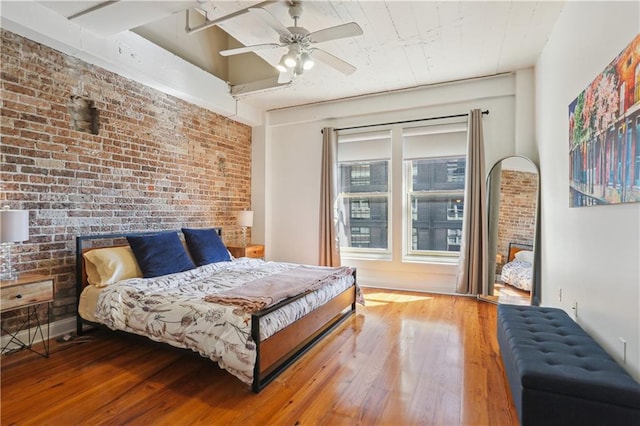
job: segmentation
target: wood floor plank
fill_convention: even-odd
[[[193,353],[153,342],[143,338],[102,330],[91,332],[86,343],[52,343],[50,359],[45,359],[24,351],[1,356],[1,424],[174,425],[208,424],[279,425],[517,425],[517,417],[505,379],[496,338],[496,306],[464,297],[370,289],[365,289],[366,306],[362,307],[258,394],[210,361]]]

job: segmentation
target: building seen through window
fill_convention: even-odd
[[[411,220],[410,227],[412,252],[428,251],[433,252],[460,252],[463,213],[464,209],[464,179],[466,162],[464,156],[457,157],[435,158],[405,161],[411,170],[411,178],[408,183],[407,191],[408,201],[411,208]]]
[[[406,183],[410,217],[409,230],[411,237],[410,251],[418,255],[420,251],[437,252],[459,252],[460,248],[464,205],[464,179],[466,162],[464,156],[455,157],[409,160],[405,162],[411,171]],[[341,212],[343,216],[344,232],[348,241],[341,241],[342,247],[381,249],[386,249],[388,244],[389,182],[389,162],[385,160],[365,162],[340,164],[340,176]]]
[[[388,233],[389,187],[388,160],[340,164],[340,175],[341,213],[344,217],[344,233],[348,241],[341,241],[342,246],[357,248],[387,249]]]

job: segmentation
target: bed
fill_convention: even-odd
[[[531,291],[532,286],[533,268],[533,245],[514,243],[509,243],[507,262],[502,268],[501,273],[501,281],[521,290],[527,291]]]
[[[140,335],[178,347],[192,350],[210,359],[258,392],[338,325],[355,312],[355,303],[363,301],[356,279],[356,270],[350,267],[330,268],[245,258],[233,259],[221,241],[219,228],[82,236],[76,238],[77,283],[78,306],[77,333],[81,336],[85,325],[99,326]]]

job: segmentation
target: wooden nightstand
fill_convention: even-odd
[[[0,313],[26,308],[27,314],[22,324],[15,331],[11,332],[2,328],[2,331],[11,336],[10,340],[1,348],[3,354],[12,343],[19,345],[19,349],[26,348],[45,357],[49,357],[49,340],[50,304],[54,299],[54,280],[50,277],[44,275],[26,274],[15,280],[5,281],[0,281]],[[46,339],[38,314],[39,308],[47,306],[47,324]],[[33,350],[32,345],[39,335],[44,345],[44,353]],[[18,334],[26,328],[27,342],[22,341]],[[35,326],[32,331],[31,326],[33,320]]]
[[[245,246],[241,245],[231,245],[227,246],[227,248],[233,257],[237,258],[241,257],[258,258],[264,258],[264,245],[254,244],[249,243]]]

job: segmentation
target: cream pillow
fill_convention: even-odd
[[[103,287],[125,279],[134,278],[143,276],[133,253],[129,246],[122,246],[118,247],[113,247],[96,249],[85,252],[83,255],[85,259],[85,271],[86,269],[89,284],[99,287]]]

